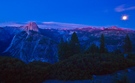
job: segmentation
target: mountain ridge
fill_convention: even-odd
[[[104,27],[101,28],[91,27],[76,28],[70,29],[58,29],[46,28],[42,29],[35,23],[28,23],[28,24],[22,27],[2,27],[0,28],[0,32],[4,32],[5,33],[0,33],[1,40],[0,41],[2,45],[0,46],[5,46],[4,49],[0,49],[0,53],[1,52],[5,51],[11,53],[11,55],[20,59],[26,62],[30,62],[36,60],[44,61],[46,62],[53,63],[58,61],[58,46],[57,48],[60,39],[63,38],[64,40],[69,42],[72,34],[74,32],[76,32],[78,36],[79,40],[83,50],[82,51],[86,50],[92,43],[95,43],[98,47],[100,44],[100,38],[101,34],[103,34],[105,35],[105,39],[106,47],[107,48],[109,52],[113,52],[114,50],[119,49],[123,52],[122,47],[126,34],[128,34],[130,37],[134,47],[133,46],[133,51],[135,51],[135,42],[134,44],[135,36],[135,30],[125,29],[114,26],[106,28]],[[5,42],[6,40],[10,42]],[[10,36],[11,34],[11,38]]]
[[[103,28],[101,29],[106,28],[112,28],[113,26],[113,29],[116,28],[114,29],[119,28],[126,29],[135,30],[133,29],[124,27],[120,27],[115,25],[107,26],[94,26],[82,24],[67,23],[55,22],[27,22],[23,23],[10,22],[8,23],[0,23],[0,27],[6,27],[4,26],[13,27],[24,27],[25,25],[25,28],[28,24],[29,23],[30,26],[30,23],[34,23],[38,25],[38,27],[42,29],[47,29],[45,28],[50,29],[68,29],[83,28],[89,27],[96,28]]]

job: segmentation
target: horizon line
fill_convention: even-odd
[[[42,26],[42,28],[47,25],[55,24],[60,25],[67,26],[65,25],[71,26],[76,26],[76,28],[84,28],[88,27],[99,28],[107,28],[115,26],[119,28],[129,29],[134,30],[135,30],[134,28],[120,27],[122,26],[114,25],[108,25],[102,26],[88,25],[82,24],[72,23],[58,22],[50,21],[46,22],[48,21],[40,22],[36,21],[38,22],[34,21],[29,21],[25,22],[0,22],[0,27],[7,27],[5,26],[14,27],[19,27],[24,26],[31,22],[34,22],[39,26]],[[63,26],[63,28],[64,28],[64,27]],[[73,28],[74,27],[72,27],[72,28]]]

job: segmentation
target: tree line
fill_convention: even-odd
[[[58,52],[59,60],[64,60],[76,54],[82,53],[81,50],[81,46],[77,35],[75,31],[71,36],[71,37],[70,41],[65,41],[63,40],[65,39],[61,38],[58,48]],[[90,53],[92,54],[97,53],[103,54],[104,53],[108,53],[108,51],[106,47],[105,46],[105,39],[104,34],[101,34],[100,41],[100,45],[99,47],[94,43],[90,45],[92,46],[88,46],[90,47],[83,53],[91,54]],[[127,34],[124,40],[124,46],[123,44],[124,53],[131,53],[132,51],[132,43],[128,35],[129,34]],[[116,52],[114,53],[121,53],[120,49],[118,49],[114,51]]]

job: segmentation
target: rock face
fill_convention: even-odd
[[[57,43],[55,42],[51,39],[47,37],[42,35],[38,32],[38,28],[36,24],[34,23],[29,23],[28,26],[24,26],[28,28],[24,28],[28,30],[27,31],[23,31],[14,36],[10,45],[6,50],[5,52],[9,52],[12,56],[20,59],[26,62],[26,63],[31,62],[37,60],[35,61],[40,61],[45,62],[54,63],[58,61],[57,52]]]
[[[4,29],[2,28],[0,28],[0,53],[1,55],[3,51],[7,48],[10,43],[12,37],[8,34],[10,33],[6,33],[8,32]]]
[[[31,22],[29,23],[25,26],[23,27],[25,31],[29,31],[30,30],[34,31],[39,32],[39,29],[36,23],[35,22]]]
[[[8,47],[12,40],[13,36],[21,31],[22,30],[17,27],[9,27],[5,26],[7,27],[0,27],[0,55],[2,55],[2,52]]]

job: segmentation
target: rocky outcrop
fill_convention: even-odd
[[[32,23],[31,22],[27,28],[27,31],[23,31],[14,36],[10,45],[5,51],[5,52],[9,52],[12,56],[20,59],[28,63],[29,62],[35,61],[39,61],[53,63],[58,61],[57,52],[57,43],[51,39],[45,36],[41,35],[38,31],[38,29],[37,25],[36,25]]]
[[[39,32],[39,29],[36,23],[35,22],[31,22],[26,25],[27,26],[22,27],[26,32],[27,30],[27,32],[31,30],[34,31]]]

